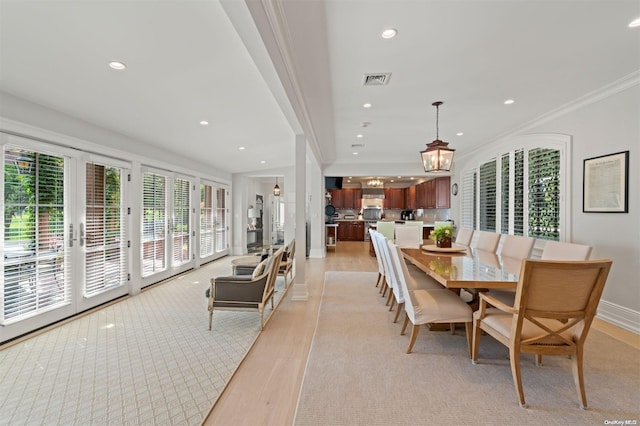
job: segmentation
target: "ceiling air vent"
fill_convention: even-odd
[[[364,74],[363,86],[379,86],[388,84],[389,78],[390,80],[391,73],[380,73],[376,74]]]

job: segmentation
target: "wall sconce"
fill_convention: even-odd
[[[280,190],[280,186],[279,188],[277,181],[278,183],[278,179],[276,176],[276,183],[273,189],[273,195],[276,196],[280,196],[281,191]]]

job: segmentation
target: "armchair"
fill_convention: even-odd
[[[521,408],[526,407],[521,378],[520,361],[520,353],[533,354],[537,357],[541,355],[568,355],[572,357],[574,381],[582,409],[587,406],[583,375],[584,344],[596,311],[612,262],[611,260],[589,261],[540,261],[524,259],[521,268],[520,279],[517,285],[514,305],[510,306],[491,296],[491,292],[480,294],[480,308],[474,313],[473,330],[472,361],[477,361],[481,329],[498,341],[509,348],[510,361],[513,379]],[[488,309],[489,304],[497,309]]]
[[[295,248],[296,242],[294,238],[289,245],[286,246],[279,266],[278,275],[284,276],[285,282],[285,288],[287,285],[287,277],[289,274],[291,282],[293,281],[293,265],[295,253]]]
[[[261,262],[255,269],[251,275],[238,275],[212,278],[208,294],[209,328],[211,330],[214,309],[241,310],[258,310],[260,317],[261,331],[264,325],[264,307],[270,299],[272,310],[274,306],[275,282],[284,249],[280,248],[270,257]]]

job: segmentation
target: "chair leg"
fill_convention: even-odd
[[[411,335],[409,345],[407,349],[407,354],[411,353],[412,349],[413,346],[419,333],[419,330],[420,326],[415,324],[413,326]]]
[[[260,329],[262,332],[264,325],[264,308],[262,305],[259,307],[260,321]]]
[[[386,301],[385,306],[389,305],[393,299],[393,292],[390,286],[389,289],[389,293]]]
[[[471,354],[471,359],[473,364],[476,364],[478,355],[479,348],[479,344],[481,333],[480,325],[478,320],[474,318],[473,325],[472,337]]]
[[[382,275],[379,271],[378,276],[375,287],[379,287],[378,286],[380,283],[381,277],[382,279]]]
[[[401,331],[400,335],[404,335],[405,333],[405,331],[409,321],[409,319],[408,315],[405,315],[405,317]]]
[[[390,306],[390,311],[392,310],[395,303],[395,299],[393,293],[390,288],[389,294],[387,299],[386,304]]]
[[[212,328],[212,322],[213,310],[212,308],[209,312],[209,328],[207,329],[211,330]]]
[[[516,348],[509,348],[510,355],[511,367],[514,383],[518,397],[519,401],[520,407],[525,408],[527,407],[524,397],[522,384],[520,364],[520,351]]]
[[[450,323],[450,334],[454,335],[455,333],[455,323]]]
[[[542,355],[540,354],[535,354],[535,365],[538,366],[542,366]]]
[[[396,323],[399,317],[401,311],[404,305],[404,301],[403,303],[398,303],[397,308],[396,314],[394,318],[393,323]]]
[[[572,358],[572,367],[575,385],[580,401],[580,409],[586,409],[587,407],[586,394],[584,386],[583,371],[583,353],[582,348],[578,347],[577,352]]]
[[[472,322],[465,322],[465,331],[467,340],[469,357],[472,358]]]

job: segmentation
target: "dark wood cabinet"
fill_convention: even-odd
[[[383,202],[383,207],[389,209],[405,209],[405,192],[403,188],[385,188],[384,191],[385,198]]]
[[[416,208],[416,185],[413,185],[405,189],[405,204],[407,209],[411,209],[412,210]]]
[[[450,177],[443,177],[430,180],[417,185],[415,191],[415,208],[422,208],[426,209],[439,208],[450,208],[450,195],[449,191],[450,181]]]
[[[338,241],[364,241],[364,221],[338,221]]]
[[[329,190],[332,196],[331,200],[331,204],[337,209],[361,209],[361,203],[362,193],[361,189],[355,188],[346,188],[344,189],[339,189]]]

